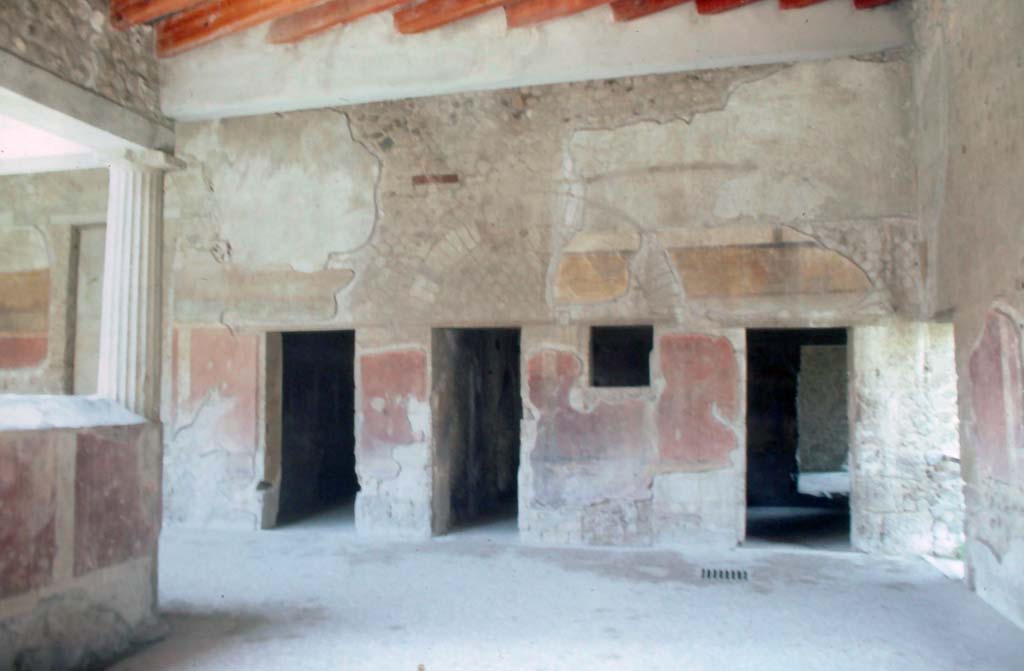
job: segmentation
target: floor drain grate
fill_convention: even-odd
[[[749,581],[749,575],[746,570],[732,569],[701,568],[701,579],[705,580],[735,582]]]

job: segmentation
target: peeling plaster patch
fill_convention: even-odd
[[[179,152],[193,162],[201,162],[208,182],[207,198],[221,237],[231,241],[233,262],[243,266],[288,266],[305,273],[323,268],[330,253],[354,250],[369,241],[377,216],[375,188],[381,169],[379,160],[351,135],[347,123],[339,123],[337,114],[329,110],[278,116],[255,117],[198,126],[200,130],[179,138]],[[257,225],[263,221],[272,221],[272,226]]]

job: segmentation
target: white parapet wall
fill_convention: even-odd
[[[461,92],[769,63],[781,63],[874,53],[911,44],[911,32],[904,2],[863,12],[854,9],[850,0],[830,0],[799,11],[780,11],[776,2],[757,3],[719,16],[698,16],[691,2],[630,23],[613,23],[608,6],[527,28],[508,30],[501,9],[416,36],[396,33],[389,13],[378,14],[292,45],[272,45],[265,42],[266,26],[249,30],[161,62],[161,100],[164,113],[179,121],[250,115]]]

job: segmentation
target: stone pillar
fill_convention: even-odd
[[[100,395],[120,402],[133,412],[155,420],[158,412],[161,285],[160,271],[163,209],[163,170],[134,163],[124,160],[110,165],[101,322],[99,367],[97,390]]]
[[[964,500],[960,461],[960,446],[953,330],[950,324],[895,321],[851,328],[849,414],[850,418],[851,538],[855,550],[878,554],[955,556],[964,540]]]

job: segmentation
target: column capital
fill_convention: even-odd
[[[142,149],[138,150],[126,150],[110,158],[110,167],[119,166],[151,171],[170,172],[186,169],[187,164],[173,155],[162,151],[150,149]]]

